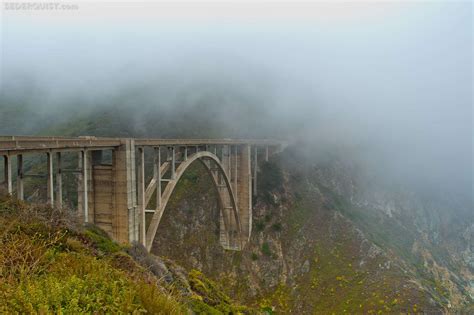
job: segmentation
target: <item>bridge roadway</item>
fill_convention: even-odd
[[[64,161],[63,152],[77,152],[79,164],[75,171],[78,181],[78,215],[87,223],[94,223],[106,231],[112,238],[122,243],[141,242],[150,252],[163,213],[177,183],[188,167],[195,162],[200,162],[206,169],[219,196],[220,214],[220,243],[225,249],[241,250],[250,237],[252,225],[252,196],[256,194],[258,161],[261,155],[267,161],[270,155],[283,149],[285,143],[273,140],[227,139],[184,139],[110,138],[87,136],[73,138],[65,137],[0,136],[0,154],[4,160],[3,185],[8,192],[19,199],[24,200],[24,180],[27,175],[24,171],[23,155],[46,154],[47,158],[46,172],[47,202],[59,208],[63,207],[62,174],[68,170],[63,167]],[[147,170],[145,166],[145,154],[151,153],[153,170]],[[111,162],[105,161],[102,154],[106,151],[111,151]],[[12,160],[16,157],[16,176],[12,176]],[[151,203],[154,209],[148,209]],[[16,189],[12,186],[15,180]]]
[[[0,136],[0,155],[15,155],[27,151],[43,152],[48,151],[70,151],[88,149],[106,149],[121,146],[128,138],[116,138],[88,136],[76,137],[52,137],[30,136]],[[251,139],[164,139],[142,138],[134,139],[135,146],[193,146],[216,145],[243,145],[247,144],[255,146],[262,146],[277,147],[285,144],[283,141],[270,140],[266,139],[259,140]]]

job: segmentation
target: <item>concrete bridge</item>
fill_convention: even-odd
[[[78,179],[78,213],[85,223],[93,223],[105,230],[112,238],[121,243],[141,242],[150,252],[162,216],[177,183],[192,163],[201,163],[206,169],[218,193],[220,209],[220,243],[225,249],[241,250],[249,239],[252,227],[252,196],[256,194],[258,160],[262,157],[268,161],[268,156],[282,149],[282,142],[267,140],[197,139],[147,139],[80,137],[76,138],[46,137],[5,136],[0,138],[0,154],[4,160],[4,173],[3,184],[8,192],[19,199],[24,200],[24,178],[29,175],[24,172],[24,155],[43,154],[47,155],[46,170],[47,199],[50,204],[60,208],[63,206],[63,172],[76,172]],[[77,169],[64,169],[63,164],[64,160],[62,153],[75,152],[79,155]],[[16,177],[12,177],[12,165],[16,158]],[[145,167],[149,156],[153,159],[152,167]]]

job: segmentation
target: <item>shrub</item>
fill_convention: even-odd
[[[129,280],[120,273],[114,270],[103,261],[99,261],[92,257],[74,253],[63,253],[46,273],[33,277],[25,278],[14,288],[5,294],[2,309],[22,313],[44,313],[48,312],[61,313],[79,313],[100,311],[105,313],[110,312],[127,312],[140,311],[142,308],[134,292]]]
[[[29,224],[23,225],[16,221],[12,221],[4,227],[3,236],[0,240],[0,245],[2,249],[0,252],[0,277],[5,278],[23,278],[35,273],[38,273],[45,269],[51,262],[55,254],[56,248],[63,242],[67,232],[63,230],[52,231],[42,224],[33,225]]]
[[[278,223],[274,223],[272,226],[272,230],[277,231],[275,232],[280,232],[282,229],[282,225],[279,221]]]
[[[265,226],[265,223],[261,221],[255,221],[255,228],[256,232],[260,232],[264,230]]]
[[[135,289],[142,305],[148,313],[153,314],[167,314],[174,315],[183,314],[187,313],[186,308],[182,305],[171,295],[160,291],[157,285],[140,282],[135,285]]]
[[[84,234],[92,244],[96,248],[100,250],[104,253],[113,253],[118,251],[122,248],[119,245],[110,239],[106,232],[95,226],[91,224],[87,226],[87,228],[84,233]]]
[[[283,191],[283,179],[284,181],[283,173],[280,167],[276,161],[270,160],[271,161],[265,162],[261,165],[257,184],[259,189],[259,195],[262,196],[265,201],[269,203],[273,203],[272,193],[277,193]]]
[[[200,314],[246,314],[251,311],[246,307],[233,304],[230,298],[222,292],[222,289],[218,287],[216,283],[208,279],[198,270],[192,270],[189,274],[189,280],[191,288],[195,293],[191,297],[191,307],[195,313]]]
[[[266,242],[264,243],[263,244],[261,250],[263,254],[270,257],[271,255],[272,257],[272,251],[271,253],[270,245]]]

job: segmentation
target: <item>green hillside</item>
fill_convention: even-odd
[[[187,314],[191,312],[199,314],[252,314],[257,312],[245,307],[236,305],[218,286],[196,270],[187,271],[170,261],[163,261],[157,257],[148,254],[140,246],[122,247],[110,240],[104,232],[92,226],[83,227],[75,221],[74,216],[66,212],[62,213],[47,206],[29,205],[2,195],[0,199],[0,232],[1,237],[0,267],[0,313],[114,313]]]

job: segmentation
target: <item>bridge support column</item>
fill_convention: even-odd
[[[231,149],[231,159],[233,160],[231,169],[230,174],[230,178],[235,197],[236,196],[238,196],[238,181],[239,161],[239,148],[236,144],[234,147],[234,151],[232,154],[232,146]],[[238,207],[238,198],[236,201]]]
[[[22,200],[24,200],[24,190],[23,179],[24,175],[23,168],[23,156],[24,155],[20,154],[18,155],[17,156],[17,199]]]
[[[114,194],[113,165],[111,164],[104,164],[102,159],[103,157],[103,151],[99,150],[95,150],[90,153],[88,176],[89,180],[88,182],[89,208],[89,222],[93,223],[101,228],[113,237],[112,225],[113,213],[115,206],[114,202],[115,198]]]
[[[156,147],[154,150],[155,157],[154,158],[154,178],[156,178],[156,212],[161,206],[161,197],[162,191],[161,184],[162,180],[161,167],[161,151],[160,147]],[[186,160],[187,158],[187,146],[186,148]]]
[[[236,240],[233,234],[235,229],[236,224],[235,220],[232,215],[232,211],[231,200],[229,195],[227,191],[227,186],[225,185],[225,181],[222,173],[217,173],[217,184],[218,190],[222,204],[221,203],[220,220],[220,242],[223,247],[227,249],[232,249],[238,245],[238,240]],[[223,145],[221,148],[221,153],[220,160],[223,168],[226,173],[229,174],[230,162],[230,154],[228,145]]]
[[[112,223],[112,233],[115,240],[121,243],[135,242],[139,240],[139,219],[136,202],[135,155],[135,147],[133,139],[126,139],[122,145],[113,151],[113,172],[115,199],[114,201],[115,205],[113,210]]]
[[[54,180],[53,175],[54,177],[53,163],[53,159],[52,152],[48,152],[47,155],[47,201],[49,205],[53,206],[54,204]]]
[[[176,176],[176,156],[175,147],[174,145],[171,149],[171,179],[174,180]]]
[[[252,192],[251,188],[252,184],[251,163],[251,149],[250,145],[246,144],[240,146],[240,151],[238,157],[239,162],[237,176],[238,182],[237,199],[242,232],[243,241],[244,245],[250,238],[252,227]]]
[[[89,212],[88,183],[88,155],[86,150],[82,150],[80,154],[81,176],[81,188],[79,194],[81,197],[79,203],[82,207],[82,213],[85,223],[89,223]],[[78,208],[81,209],[81,207]]]
[[[11,158],[9,155],[5,155],[3,156],[4,160],[4,182],[7,192],[11,195],[13,191],[12,182],[12,163]]]
[[[253,194],[255,197],[257,194],[257,181],[258,163],[258,148],[256,145],[254,148],[253,167],[253,180],[252,184]]]
[[[57,159],[56,174],[56,188],[57,186],[56,192],[57,196],[56,197],[56,206],[59,208],[63,207],[62,206],[63,199],[62,188],[62,165],[61,152],[57,152],[56,155]]]
[[[140,220],[139,227],[139,239],[142,245],[146,247],[145,212],[146,203],[145,200],[145,167],[144,148],[140,147],[138,150],[138,161],[137,178],[138,198],[137,202],[137,206],[139,213]]]

